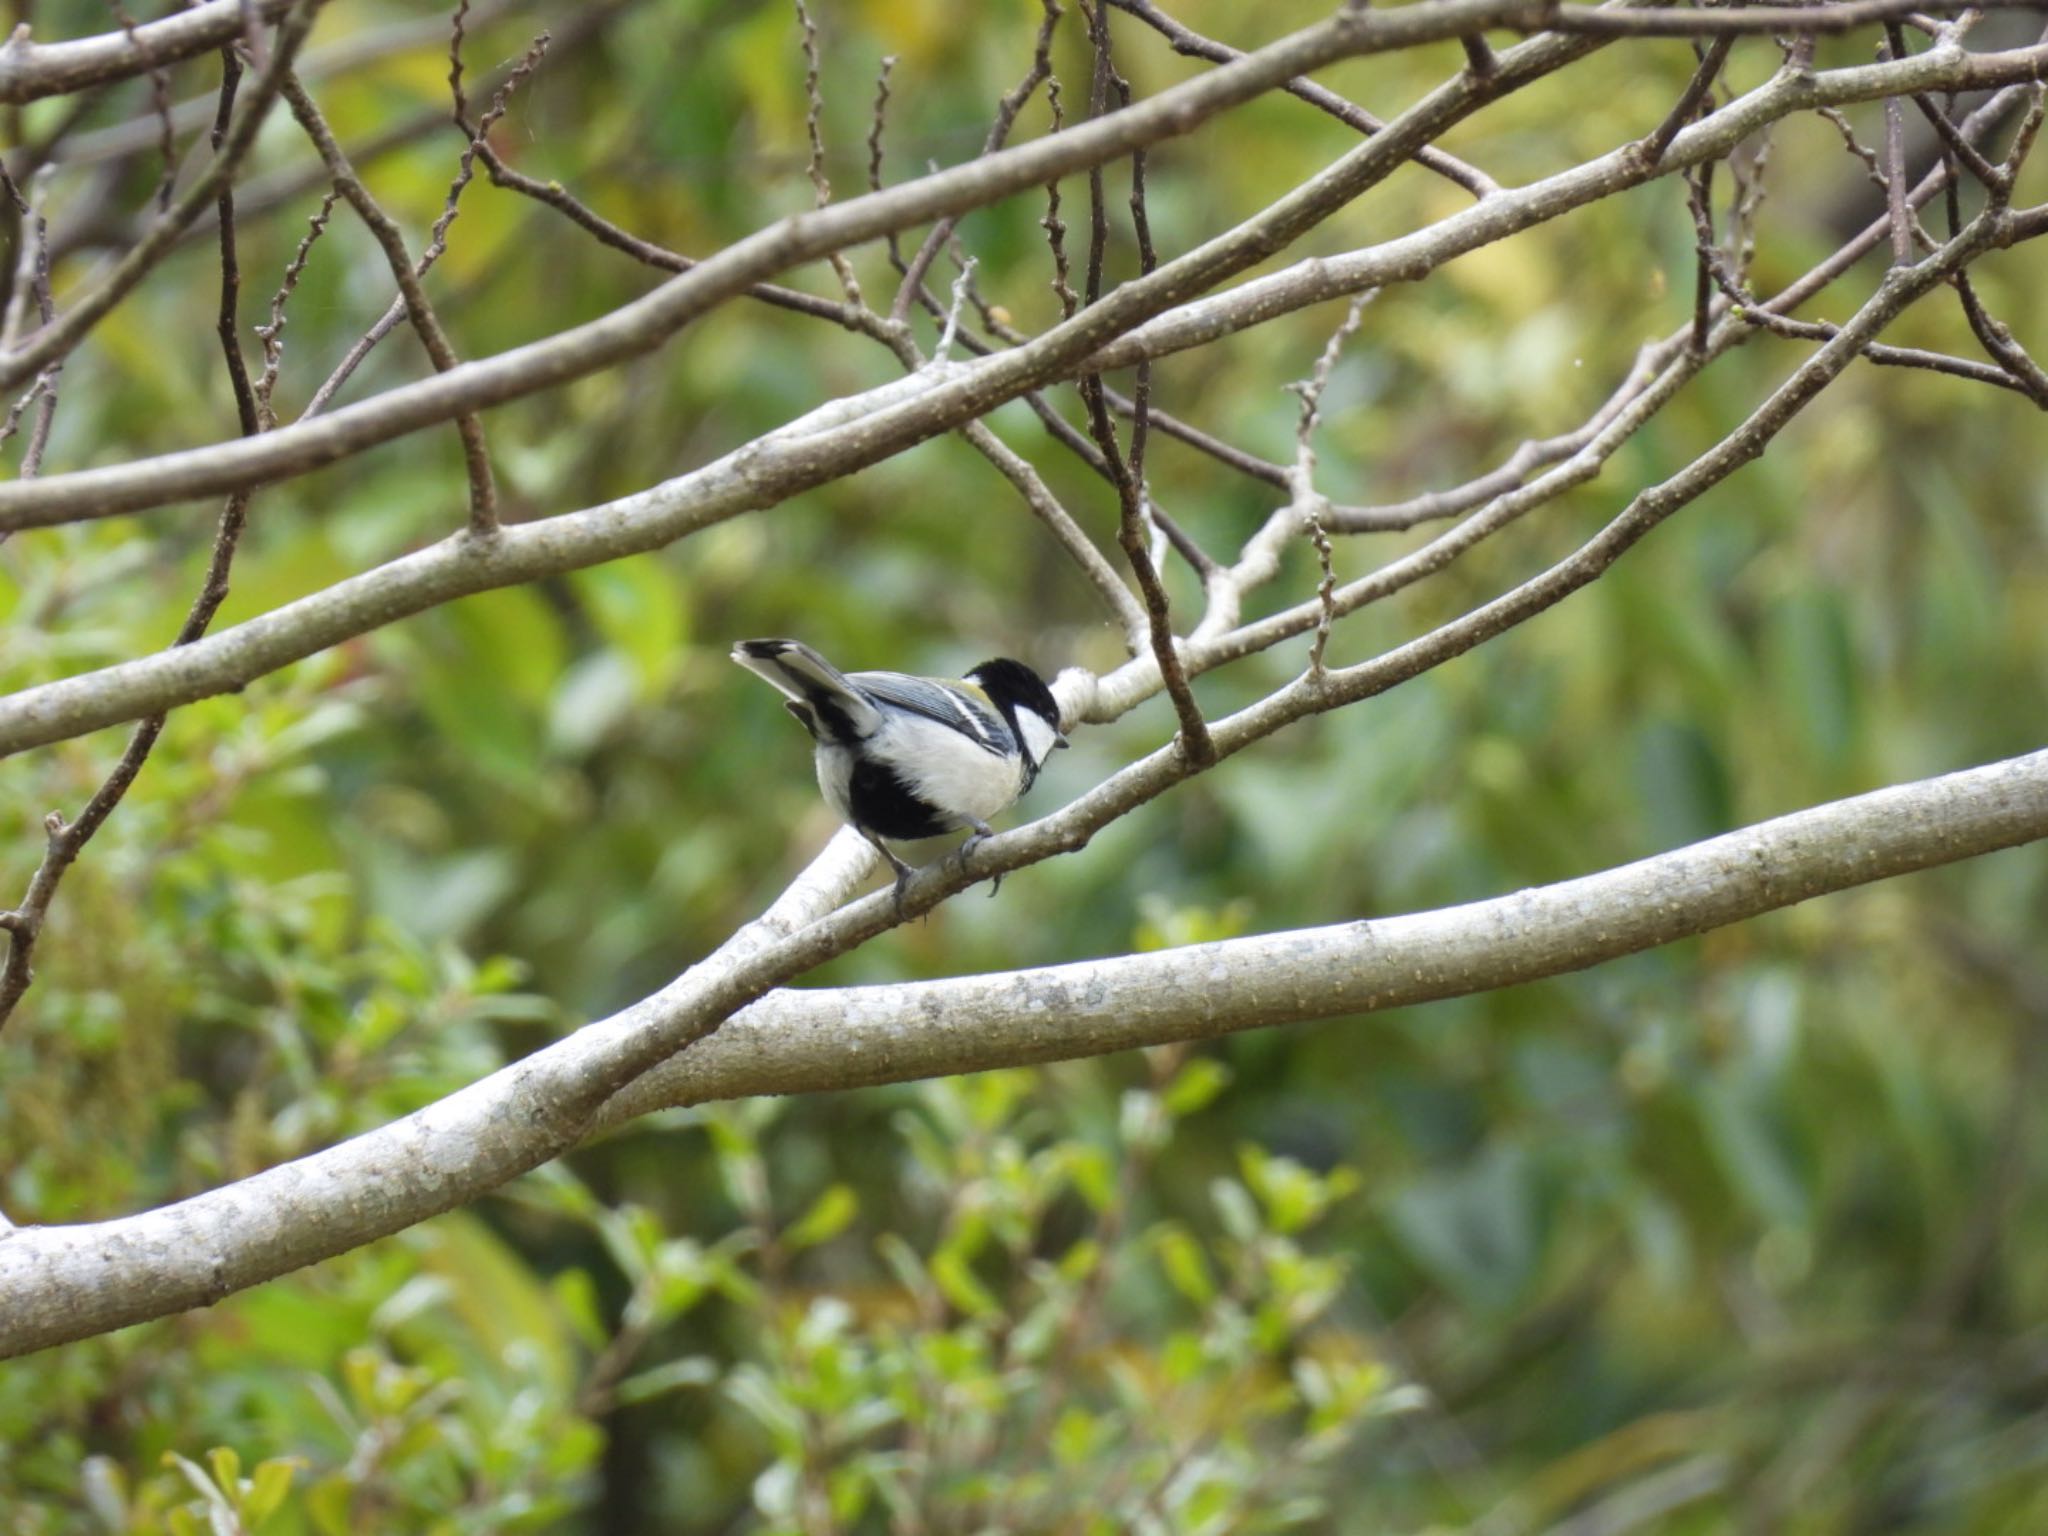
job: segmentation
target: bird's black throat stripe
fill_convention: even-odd
[[[854,763],[848,786],[849,809],[855,826],[889,839],[917,839],[938,835],[958,825],[954,819],[917,796],[891,768],[868,758]]]

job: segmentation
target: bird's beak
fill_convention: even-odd
[[[1062,735],[1055,740],[1054,745],[1055,749],[1064,749],[1070,746],[1069,740]]]

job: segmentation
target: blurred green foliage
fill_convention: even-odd
[[[467,1210],[199,1312],[0,1366],[0,1532],[970,1531],[1999,1532],[2048,1529],[2048,1229],[2033,1120],[2048,1013],[2048,861],[2037,848],[1876,887],[1557,982],[1185,1052],[653,1117]],[[757,910],[829,833],[799,732],[723,655],[735,636],[798,632],[844,662],[947,670],[995,653],[1103,667],[1118,657],[1089,593],[981,460],[949,439],[657,554],[455,604],[175,715],[142,780],[63,886],[25,1008],[0,1039],[0,1206],[17,1222],[87,1221],[179,1198],[389,1120],[660,984]],[[2020,398],[1924,374],[1855,369],[1755,463],[1552,614],[1395,694],[1297,729],[1048,863],[826,968],[833,983],[994,969],[1462,901],[1603,867],[1802,805],[2039,746],[2048,678],[2048,491],[2038,417]],[[1663,185],[1478,253],[1375,304],[1325,398],[1320,474],[1335,498],[1386,501],[1459,481],[1583,417],[1691,302],[1690,225]],[[500,131],[501,151],[653,239],[700,253],[806,203],[800,58],[783,8],[648,0],[542,66]],[[729,306],[646,359],[487,418],[511,514],[535,518],[648,486],[894,368],[880,348],[779,310]],[[896,54],[888,174],[964,159],[1026,60],[1036,6],[820,0],[833,180],[859,187],[876,59]],[[210,511],[194,506],[15,538],[0,549],[0,689],[85,670],[165,643],[203,567]],[[207,326],[217,277],[210,238],[189,243],[66,369],[49,467],[70,469],[227,436],[233,415]],[[259,494],[223,626],[453,530],[464,506],[456,442],[441,431]],[[1334,660],[1394,644],[1532,571],[1739,421],[1800,351],[1765,337],[1718,363],[1588,485],[1337,635]],[[543,210],[478,184],[432,284],[465,355],[492,353],[606,311],[656,280]],[[1454,130],[1446,143],[1508,183],[1547,173],[1653,126],[1692,67],[1683,43],[1620,46]],[[1272,98],[1153,155],[1153,224],[1170,252],[1225,226],[1348,146],[1342,126]],[[1161,403],[1269,457],[1290,453],[1298,379],[1336,320],[1332,306],[1160,366]],[[1779,129],[1758,269],[1765,288],[1801,273],[1872,209],[1831,127],[1801,119]],[[280,405],[292,412],[388,298],[381,260],[340,215],[291,307]],[[8,761],[0,775],[0,898],[26,885],[46,810],[79,806],[120,748],[110,733]],[[1056,315],[1032,197],[964,221],[983,287],[1026,327]],[[1155,494],[1214,549],[1256,528],[1273,493],[1155,438]],[[445,60],[427,47],[320,87],[346,141],[442,100]],[[1367,243],[1460,207],[1463,194],[1411,167],[1279,258]],[[422,239],[461,147],[448,128],[365,163],[374,188]],[[1050,807],[1166,737],[1158,702],[1064,753],[1031,804]],[[310,191],[243,225],[244,324],[254,324],[315,203]],[[1330,84],[1390,113],[1459,63],[1453,46],[1333,68]],[[1112,502],[1014,406],[991,422],[1105,538]],[[2042,291],[2022,250],[1977,269],[1991,309],[2042,342]],[[1188,0],[1176,14],[1247,47],[1320,10]],[[1253,698],[1302,664],[1299,644],[1202,682],[1213,710]],[[1123,68],[1147,91],[1194,70],[1118,19]],[[1945,295],[1900,322],[1899,341],[1973,351]],[[540,6],[483,28],[471,69],[518,55]],[[422,370],[403,333],[375,353],[350,398]],[[359,0],[324,12],[316,44],[410,14]],[[39,36],[103,30],[102,8],[40,6]],[[1339,546],[1340,575],[1368,569],[1411,541],[1374,536]],[[307,163],[283,124],[264,136],[259,172]],[[141,156],[107,190],[138,209],[158,172]],[[1304,549],[1262,603],[1299,601],[1315,579]],[[140,82],[94,105],[88,126],[147,109]],[[1057,54],[1071,104],[1087,75],[1071,20]],[[1812,312],[1839,318],[1876,278],[1862,269]],[[58,173],[57,223],[93,182]],[[1736,49],[1738,81],[1769,67],[1762,42]]]

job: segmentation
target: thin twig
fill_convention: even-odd
[[[1696,260],[1694,312],[1690,342],[1695,352],[1703,352],[1707,346],[1712,319],[1713,271],[1719,255],[1712,226],[1712,175],[1714,162],[1709,161],[1684,177],[1688,204],[1696,229]]]
[[[1215,751],[1178,654],[1167,595],[1146,546],[1142,469],[1150,370],[1142,365],[1137,373],[1131,458],[1126,462],[1103,396],[1100,375],[1089,375],[1081,381],[1081,391],[1088,408],[1092,434],[1115,479],[1120,504],[1119,541],[1138,583],[1148,618],[1153,653],[1180,723],[1178,743],[1189,762],[1199,767],[1215,761]],[[1086,282],[1086,302],[1092,307],[1101,299],[1108,229],[1102,170],[1098,164],[1089,174],[1091,230]],[[1095,68],[1090,105],[1091,117],[1105,112],[1115,76],[1105,6],[1098,0],[1089,15],[1091,40],[1095,50]],[[1132,205],[1135,212],[1142,208],[1142,160],[1134,156]],[[1143,248],[1150,252],[1149,235],[1143,237]]]
[[[460,82],[458,29],[450,51],[455,60],[450,76],[456,124],[468,138],[426,248],[411,267],[415,278],[422,278],[446,251],[446,233],[458,215],[461,198],[473,177],[475,163],[493,128],[506,112],[511,94],[537,67],[549,47],[550,33],[538,33],[525,54],[494,93],[486,113],[472,129],[466,118],[467,105]],[[406,317],[409,308],[403,292],[349,350],[310,399],[301,419],[320,414],[378,344]]]
[[[0,179],[16,216],[20,247],[4,323],[0,327],[6,345],[12,345],[21,333],[27,302],[34,301],[40,325],[48,326],[55,318],[47,219],[39,207],[49,179],[47,167],[36,176],[26,197],[0,164]],[[13,405],[0,429],[0,443],[10,439],[18,429],[22,414],[33,403],[37,412],[16,475],[23,480],[38,476],[54,418],[64,360],[61,356],[40,373],[28,391]],[[0,529],[0,544],[6,541],[6,532]]]
[[[1637,144],[1637,151],[1647,164],[1654,165],[1660,161],[1679,131],[1693,119],[1708,97],[1733,45],[1734,38],[1732,34],[1718,37],[1706,48],[1686,89],[1657,129]]]
[[[282,334],[286,325],[286,307],[305,269],[313,247],[324,233],[340,193],[330,187],[308,226],[284,272],[280,286],[270,301],[268,323],[254,328],[264,352],[264,366],[253,390],[264,431],[277,425],[272,399],[282,361]]]
[[[45,851],[22,900],[12,911],[0,912],[0,928],[9,934],[8,954],[0,970],[0,1028],[4,1028],[34,979],[33,956],[61,880],[93,836],[121,802],[143,768],[169,717],[161,711],[140,721],[115,765],[74,820],[67,822],[61,812],[51,811],[44,819]],[[235,329],[240,285],[232,185],[223,183],[218,198],[221,280],[217,327],[243,434],[260,431],[257,406]],[[251,492],[239,489],[229,497],[220,517],[203,582],[172,645],[187,646],[203,636],[227,596],[229,571],[244,528]],[[242,71],[231,47],[223,49],[224,70],[212,140],[217,155],[226,141]]]
[[[1324,659],[1335,617],[1335,581],[1332,544],[1324,522],[1327,504],[1314,485],[1316,457],[1312,438],[1320,419],[1321,403],[1341,350],[1361,324],[1365,307],[1378,295],[1377,288],[1353,297],[1344,319],[1329,338],[1309,378],[1288,386],[1300,399],[1291,502],[1316,550],[1320,571],[1317,599],[1320,611],[1310,655],[1310,676],[1319,682],[1325,677]]]
[[[447,77],[450,89],[452,121],[471,139],[477,137],[470,129],[467,100],[463,84],[464,74],[463,51],[470,0],[458,0],[451,17],[448,49],[449,69]]]
[[[821,209],[831,204],[831,188],[824,161],[825,153],[822,131],[823,102],[817,30],[804,0],[793,0],[805,64],[804,87],[807,105],[808,173],[814,194],[814,206]],[[850,262],[842,251],[828,253],[827,260],[839,282],[848,305],[857,309],[866,308],[859,283]]]
[[[158,127],[157,144],[162,165],[158,184],[153,199],[160,214],[168,208],[177,171],[177,164],[168,72],[161,63],[152,59],[147,68],[151,86],[152,108]],[[121,0],[107,0],[108,7],[137,52],[146,54],[136,35],[136,23]],[[217,132],[214,141],[217,152],[221,141]]]
[[[888,106],[890,101],[890,76],[898,60],[896,55],[883,55],[878,64],[875,96],[871,111],[870,129],[866,141],[868,152],[867,179],[870,192],[879,193],[884,189],[884,139]],[[892,229],[886,234],[886,243],[892,266],[900,272],[904,269],[899,232]]]
[[[1242,51],[1193,31],[1148,0],[1107,0],[1111,4],[1148,24],[1166,38],[1177,54],[1226,64],[1244,56]],[[1346,124],[1361,135],[1370,136],[1385,130],[1386,122],[1351,101],[1303,76],[1284,83],[1283,90]],[[1425,146],[1415,154],[1415,162],[1480,199],[1500,189],[1497,183],[1484,172],[1434,146]],[[1488,69],[1474,69],[1476,76],[1491,76],[1497,63],[1487,48]],[[1474,37],[1482,49],[1486,44]],[[1468,47],[1468,64],[1473,60]]]
[[[1912,221],[1906,198],[1906,181],[1903,121],[1903,107],[1897,95],[1890,95],[1884,100],[1887,206],[1894,266],[1907,266],[1913,261]],[[1900,57],[1889,44],[1880,49],[1880,59]]]
[[[287,73],[281,85],[289,106],[318,151],[336,187],[377,240],[404,299],[411,322],[436,370],[445,372],[459,361],[420,283],[396,221],[378,204],[358,177],[311,96]],[[457,417],[470,488],[469,533],[485,538],[498,530],[495,489],[480,419],[472,412]]]
[[[1005,144],[1020,112],[1041,83],[1052,77],[1051,50],[1057,25],[1063,13],[1057,0],[1044,0],[1042,18],[1036,37],[1031,64],[1021,82],[1001,98],[980,152],[983,156],[996,152]],[[890,307],[889,318],[895,324],[905,323],[911,305],[938,251],[945,245],[959,221],[957,216],[946,216],[936,223],[909,263]]]

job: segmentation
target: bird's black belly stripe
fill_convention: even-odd
[[[855,825],[888,839],[915,839],[937,835],[956,826],[954,819],[916,796],[891,769],[868,758],[855,763],[848,786],[848,802]]]

